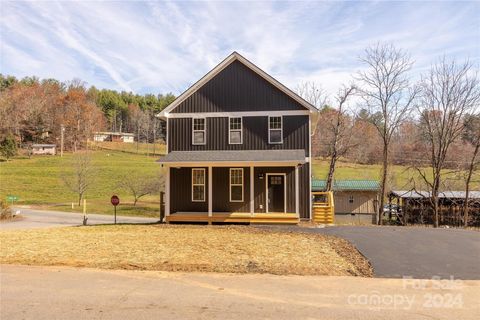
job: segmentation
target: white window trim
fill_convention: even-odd
[[[196,117],[192,118],[192,145],[206,145],[206,141],[207,139],[206,135],[207,127],[207,121],[205,117]],[[204,130],[194,130],[194,125],[195,119],[203,119],[204,121]],[[204,142],[202,143],[195,143],[194,138],[194,133],[196,132],[203,132],[204,134]]]
[[[244,169],[242,168],[230,168],[229,171],[229,198],[230,202],[244,202]],[[232,170],[241,170],[242,183],[241,184],[242,194],[241,192],[242,197],[241,200],[232,200],[232,194],[231,189],[232,191],[232,186],[240,186],[240,184],[232,184],[231,178],[232,178],[231,174]]]
[[[228,118],[228,143],[234,145],[243,144],[243,117],[235,117],[233,116]],[[230,140],[230,134],[232,130],[235,131],[240,131],[237,129],[230,129],[230,119],[234,119],[232,118],[240,118],[241,127],[240,132],[240,142],[238,143],[232,143]]]
[[[269,144],[283,144],[283,116],[270,116],[269,114],[268,119],[268,140]],[[273,117],[280,117],[281,121],[280,120],[281,128],[279,129],[270,129],[270,118],[272,118]],[[270,136],[270,131],[272,130],[280,130],[281,132],[281,141],[279,142],[272,142]]]
[[[205,202],[205,182],[206,178],[205,173],[205,168],[192,168],[191,173],[191,196],[192,202]],[[194,186],[203,186],[203,200],[195,200],[194,197]],[[194,171],[203,171],[204,181],[204,183],[202,184],[194,184]]]

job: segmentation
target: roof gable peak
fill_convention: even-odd
[[[236,51],[233,51],[232,53],[189,88],[179,96],[168,106],[157,115],[161,117],[168,117],[168,114],[199,89],[223,70],[236,61],[238,61],[288,96],[305,108],[311,112],[319,112],[316,108],[297,94],[251,62]]]

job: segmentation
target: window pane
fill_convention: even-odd
[[[230,183],[233,184],[243,184],[243,170],[241,169],[232,169],[230,172]]]
[[[282,131],[280,130],[270,130],[270,142],[277,143],[281,142],[282,140]]]
[[[193,200],[199,201],[203,201],[204,199],[204,186],[193,186]]]
[[[204,184],[205,178],[205,172],[202,170],[192,170],[192,174],[193,176],[192,180],[193,184]]]
[[[197,144],[201,144],[205,143],[205,133],[203,132],[194,132],[194,143]]]
[[[233,130],[240,130],[241,128],[241,118],[230,118],[230,129]]]
[[[281,129],[281,117],[270,117],[269,120],[269,128],[272,129]]]
[[[205,128],[205,119],[194,119],[194,130],[204,130]]]
[[[242,201],[242,186],[231,186],[231,200],[234,201]]]
[[[230,139],[229,143],[241,143],[241,131],[230,131]]]

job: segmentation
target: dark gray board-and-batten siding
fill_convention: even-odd
[[[205,202],[192,202],[191,177],[192,168],[187,167],[175,168],[170,168],[171,194],[171,213],[180,212],[208,212],[208,168],[205,167],[206,172],[205,191]],[[244,202],[230,202],[229,195],[229,167],[214,167],[212,173],[212,212],[250,212],[250,167],[244,167]],[[262,213],[266,212],[266,173],[286,173],[287,213],[295,213],[295,167],[254,167],[254,213]],[[299,187],[299,204],[300,218],[305,219],[309,219],[309,188],[303,188]],[[299,186],[304,186],[309,184],[309,165],[307,163],[299,167]]]
[[[175,113],[224,112],[266,111],[305,110],[305,107],[283,92],[239,61],[234,61],[191,95],[170,112]]]
[[[209,117],[206,121],[206,145],[192,145],[192,118],[174,118],[168,119],[168,152],[175,151],[226,150],[256,150],[279,149],[305,149],[305,157],[309,157],[309,115],[297,115],[293,116],[283,116],[283,144],[268,144],[268,116],[253,116],[243,117],[243,144],[228,144],[228,117]]]

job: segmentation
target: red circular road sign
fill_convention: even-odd
[[[114,195],[111,197],[111,201],[112,205],[117,206],[120,202],[120,198],[119,200],[118,196]]]

